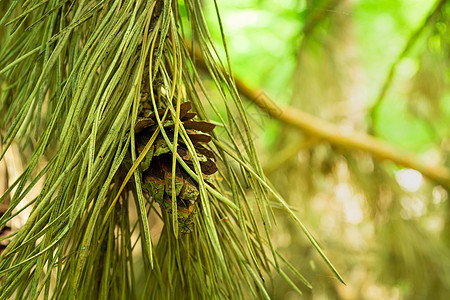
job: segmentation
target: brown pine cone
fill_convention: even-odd
[[[172,154],[160,132],[155,141],[142,161],[140,166],[143,173],[143,188],[144,194],[156,200],[164,210],[171,214],[172,200]],[[214,174],[217,170],[214,153],[203,145],[211,142],[211,136],[204,134],[212,131],[216,125],[202,121],[196,121],[192,120],[197,114],[189,111],[192,107],[190,102],[181,103],[180,112],[180,120],[187,132],[189,137],[195,148],[197,157],[200,162],[201,170],[204,177]],[[193,216],[195,212],[195,202],[200,200],[198,188],[198,185],[190,175],[177,163],[175,178],[175,190],[177,202],[177,214],[181,232],[186,233],[191,232],[193,227]],[[158,127],[155,112],[149,113],[147,109],[142,109],[140,115],[136,123],[135,130],[137,150],[141,152],[155,131]],[[177,153],[187,164],[194,171],[193,163],[191,159],[192,155],[187,149],[181,138],[178,138]],[[163,125],[168,136],[169,140],[173,141],[174,129],[174,122],[169,116]],[[161,118],[165,111],[160,109],[157,112]]]

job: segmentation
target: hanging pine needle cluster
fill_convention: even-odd
[[[199,187],[194,178],[178,164],[175,169],[175,176],[172,176],[172,165],[173,155],[162,135],[158,135],[154,143],[146,154],[140,165],[142,171],[143,191],[147,199],[152,199],[158,202],[163,209],[172,215],[172,202],[171,195],[176,195],[176,203],[177,217],[182,233],[188,233],[192,231],[193,225],[193,214],[195,210],[194,204],[200,201]],[[183,142],[177,145],[177,155],[188,165],[192,172],[196,172],[190,155],[196,155],[200,163],[200,169],[206,184],[212,184],[206,180],[207,176],[217,172],[214,152],[205,147],[211,140],[211,136],[204,134],[212,131],[216,125],[207,122],[191,120],[196,116],[196,112],[190,112],[191,102],[185,102],[180,105],[179,125],[184,127],[189,139],[194,146],[195,153],[191,154]],[[163,109],[150,113],[144,104],[140,112],[135,126],[136,142],[138,153],[142,153],[146,145],[158,127],[157,118],[163,117],[164,113]],[[166,119],[162,125],[171,143],[174,139],[174,131],[175,121]],[[172,185],[176,186],[174,191]],[[130,167],[131,162],[127,162]]]
[[[24,208],[32,208],[25,225],[10,235],[11,241],[0,256],[0,298],[35,299],[185,299],[243,299],[249,297],[268,297],[269,274],[276,270],[300,294],[299,284],[310,288],[309,283],[280,256],[272,244],[269,233],[273,222],[272,201],[278,201],[288,215],[292,216],[334,273],[340,277],[312,236],[266,180],[258,160],[245,110],[232,79],[211,41],[200,1],[188,0],[182,2],[165,0],[149,1],[69,1],[63,0],[35,1],[1,1],[0,40],[0,116],[2,159],[13,143],[32,153],[23,172],[0,199],[0,203],[10,197],[8,208],[0,218],[0,228],[12,221]],[[185,33],[193,38],[202,54],[219,98],[211,99],[196,69],[196,64],[185,45]],[[29,191],[42,179],[44,183],[38,196],[28,199]],[[151,228],[154,217],[162,221],[163,229]],[[284,272],[290,269],[297,284]]]

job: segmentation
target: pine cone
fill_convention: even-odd
[[[194,179],[177,163],[175,177],[172,176],[172,164],[173,156],[168,146],[160,133],[150,149],[140,164],[143,174],[143,190],[145,195],[151,197],[159,203],[161,208],[165,210],[171,215],[172,199],[172,180],[175,180],[175,191],[177,198],[177,213],[181,233],[188,233],[192,231],[193,225],[193,218],[195,211],[195,202],[200,200],[198,186]],[[211,142],[211,136],[204,134],[210,132],[214,129],[215,125],[207,122],[191,120],[197,115],[193,112],[189,112],[192,106],[190,102],[181,103],[180,112],[180,120],[186,130],[191,141],[195,148],[203,176],[214,174],[217,170],[214,153],[203,145]],[[143,107],[136,123],[135,130],[137,150],[140,154],[158,126],[155,112],[150,113],[146,107]],[[193,171],[194,169],[191,159],[192,154],[188,151],[186,146],[180,138],[178,138],[177,153],[187,164]],[[163,125],[170,141],[173,142],[174,128],[174,122],[169,116]],[[165,111],[160,109],[157,112],[161,118]]]

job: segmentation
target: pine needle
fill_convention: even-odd
[[[269,298],[263,277],[274,269],[292,286],[293,282],[277,263],[280,257],[270,239],[269,228],[274,225],[271,204],[274,198],[297,223],[338,278],[343,280],[310,233],[266,180],[255,147],[245,108],[236,89],[227,52],[226,63],[222,62],[212,42],[199,0],[174,1],[76,1],[52,0],[48,1],[9,1],[7,11],[0,21],[0,84],[2,98],[0,102],[0,126],[7,131],[1,141],[4,147],[1,159],[14,141],[33,152],[25,170],[0,199],[11,197],[10,208],[0,219],[0,227],[17,216],[17,207],[33,207],[24,226],[12,235],[13,239],[0,257],[0,298],[21,297],[36,299],[66,299],[81,298],[104,299],[165,298],[242,299],[250,296]],[[193,180],[200,196],[194,207],[192,232],[185,234],[177,217],[178,206],[176,192],[171,192],[171,210],[158,209],[156,196],[145,193],[144,160],[148,159],[157,139],[164,141],[171,156],[171,174],[174,179],[178,168]],[[224,177],[203,174],[201,156],[181,118],[181,105],[190,101],[199,121],[210,122],[214,118],[223,135],[211,131],[212,143],[204,148],[213,153]],[[219,98],[211,99],[186,48],[183,31],[191,33],[199,45]],[[142,149],[138,148],[136,125],[144,105],[155,115],[154,129]],[[45,181],[39,195],[29,202],[25,197],[42,177]],[[177,153],[181,144],[187,148],[190,158],[187,162]],[[189,17],[188,25],[180,16],[181,6]],[[216,8],[224,45],[226,44],[217,4]],[[218,105],[226,107],[226,116],[219,113]],[[299,272],[292,273],[303,282],[307,282]],[[255,198],[248,197],[247,188],[252,188]],[[171,180],[171,190],[175,191],[175,180]],[[167,132],[169,121],[174,131]],[[49,161],[41,166],[43,156]],[[35,136],[38,143],[31,143]]]

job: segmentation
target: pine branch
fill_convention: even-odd
[[[0,228],[16,216],[15,208],[31,206],[31,214],[0,256],[0,300],[15,295],[24,299],[88,299],[133,299],[138,293],[143,299],[184,298],[227,299],[257,298],[267,294],[264,277],[273,269],[285,278],[282,268],[294,268],[275,251],[270,234],[273,214],[271,200],[273,196],[295,221],[339,280],[344,281],[314,238],[293,211],[265,179],[253,142],[248,117],[232,78],[216,61],[217,52],[211,41],[200,2],[185,0],[184,5],[192,32],[203,51],[201,56],[220,96],[213,100],[208,94],[183,44],[180,3],[172,1],[72,1],[57,0],[44,2],[27,1],[16,7],[17,1],[8,1],[9,10],[0,22],[0,39],[2,46],[0,53],[0,127],[9,129],[1,141],[3,147],[0,158],[14,141],[24,145],[35,136],[37,141],[25,170],[0,198],[0,204],[11,195],[10,205],[0,219]],[[159,217],[164,225],[155,240],[149,227],[150,213]],[[44,183],[39,195],[30,201],[24,198],[43,176]],[[221,136],[214,132],[206,108],[220,120]],[[227,107],[227,120],[218,112],[217,102]],[[293,276],[310,287],[298,271]],[[217,167],[214,161],[220,162],[221,177],[216,176]],[[206,101],[201,102],[198,87],[202,89]],[[244,191],[248,186],[254,191],[251,197]],[[47,164],[40,163],[43,156],[49,157]],[[162,114],[166,110],[167,120]]]
[[[437,183],[450,188],[450,170],[440,165],[431,166],[422,162],[415,154],[403,151],[384,141],[364,133],[340,128],[340,127],[299,110],[291,107],[281,109],[262,93],[249,88],[241,82],[236,81],[236,85],[239,91],[246,97],[252,101],[271,116],[285,123],[298,128],[310,135],[318,137],[336,146],[352,150],[361,150],[367,152],[377,158],[384,160],[389,160],[405,167],[414,169],[420,172],[425,176]]]
[[[284,123],[297,128],[309,135],[318,138],[335,146],[341,147],[350,150],[362,150],[381,160],[389,160],[397,164],[408,168],[415,169],[431,180],[446,187],[450,187],[450,170],[444,166],[438,165],[431,166],[421,161],[415,154],[403,151],[385,141],[362,132],[358,132],[342,128],[336,125],[316,117],[298,109],[291,107],[281,108],[269,99],[263,91],[250,88],[244,81],[235,76],[234,78],[237,90],[246,98],[253,102],[270,116]],[[195,49],[194,54],[199,67],[205,68],[205,64],[203,60],[200,52]]]

